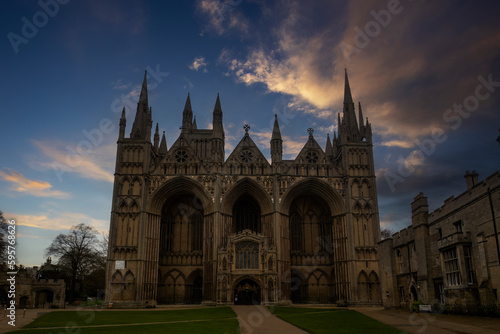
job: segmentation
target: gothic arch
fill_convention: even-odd
[[[368,302],[369,300],[369,282],[368,277],[365,271],[363,270],[359,273],[357,281],[358,285],[358,300],[361,302]]]
[[[141,183],[140,179],[136,177],[136,178],[133,179],[130,184],[130,192],[129,190],[130,195],[140,195],[141,193]]]
[[[124,276],[123,279],[124,286],[123,295],[123,300],[135,300],[136,285],[135,284],[135,277],[133,273],[129,270],[128,270]]]
[[[310,273],[307,280],[308,286],[308,297],[310,301],[322,303],[327,303],[329,300],[329,281],[328,276],[322,269],[317,269]]]
[[[166,272],[159,282],[158,297],[158,302],[170,304],[183,303],[185,302],[185,286],[186,278],[183,273],[176,269],[173,269],[167,272]]]
[[[236,202],[242,195],[247,194],[251,196],[256,200],[260,207],[261,215],[264,215],[273,212],[273,205],[270,197],[268,193],[264,190],[262,186],[255,181],[249,178],[245,177],[231,186],[227,191],[224,196],[222,200],[221,207],[221,211],[227,214],[232,214],[233,207]]]
[[[370,185],[369,181],[365,180],[363,180],[361,184],[361,191],[360,196],[366,198],[366,197],[370,197]]]
[[[334,215],[340,214],[344,212],[344,206],[342,198],[335,189],[334,189],[327,183],[321,180],[313,178],[307,178],[297,182],[287,189],[282,198],[281,204],[279,208],[280,212],[287,214],[289,213],[293,201],[300,196],[306,196],[315,195],[325,200],[330,209],[331,214]]]
[[[148,212],[158,215],[160,215],[164,204],[167,200],[183,195],[194,195],[199,202],[199,205],[202,207],[205,214],[211,213],[214,209],[214,205],[210,195],[203,186],[189,178],[182,176],[178,176],[167,181],[152,193],[151,199],[147,205]]]
[[[123,195],[128,195],[129,193],[130,186],[130,182],[128,178],[126,177],[125,177],[121,180],[120,187],[120,194]]]
[[[351,185],[351,193],[352,197],[360,197],[360,189],[359,182],[356,180],[354,180]]]

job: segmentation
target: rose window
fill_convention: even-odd
[[[240,157],[243,162],[248,162],[246,163],[252,162],[254,157],[252,151],[246,150],[245,150],[241,152]]]
[[[188,157],[188,155],[186,151],[184,150],[180,150],[175,153],[175,158],[177,162],[186,162]]]
[[[308,163],[316,163],[318,161],[319,157],[317,153],[312,151],[311,151],[306,154],[306,159]]]

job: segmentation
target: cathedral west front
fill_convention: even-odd
[[[380,233],[373,156],[371,123],[364,119],[360,104],[355,108],[346,72],[342,118],[338,114],[338,132],[321,144],[316,141],[313,129],[309,129],[309,138],[298,155],[292,160],[283,160],[283,141],[277,116],[270,137],[270,162],[252,139],[251,129],[245,125],[245,133],[233,151],[225,158],[225,139],[222,104],[218,95],[213,108],[213,129],[198,129],[188,95],[182,115],[181,131],[177,140],[168,148],[164,134],[160,136],[157,123],[153,134],[152,110],[148,102],[147,79],[145,75],[130,136],[125,135],[126,124],[125,109],[120,120],[107,261],[106,300],[115,307],[150,307],[160,304],[198,304],[215,305],[234,304],[346,303],[360,305],[381,304],[380,277],[377,250]]]

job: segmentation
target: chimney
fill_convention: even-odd
[[[466,179],[467,187],[468,190],[472,189],[478,182],[478,174],[477,172],[473,170],[472,172],[466,171],[466,173],[464,177]]]

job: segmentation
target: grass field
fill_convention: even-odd
[[[184,310],[150,311],[67,311],[55,311],[42,316],[15,333],[53,334],[60,333],[113,333],[117,332],[124,333],[184,333],[237,333],[238,323],[235,313],[228,307],[219,307],[215,308],[204,308]]]
[[[292,307],[274,307],[270,309],[273,314],[282,319],[312,334],[337,333],[366,333],[375,334],[379,333],[383,334],[400,333],[400,331],[394,328],[377,321],[353,310],[341,309],[320,309]]]

